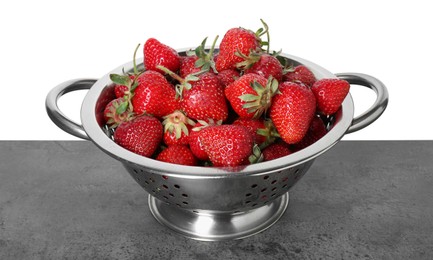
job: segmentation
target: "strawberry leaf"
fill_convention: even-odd
[[[128,104],[130,103],[126,102],[122,102],[116,109],[116,114],[120,115],[126,112],[128,107]]]
[[[108,75],[110,76],[111,81],[112,81],[116,84],[127,86],[129,86],[131,84],[131,80],[129,76],[125,75],[113,74]]]
[[[249,102],[258,100],[260,98],[256,95],[252,94],[245,94],[240,96],[239,95],[239,99],[246,102]]]

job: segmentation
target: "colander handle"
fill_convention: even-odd
[[[376,78],[369,75],[364,74],[360,73],[337,73],[336,76],[347,81],[351,84],[361,85],[369,88],[375,91],[377,97],[375,101],[371,107],[366,111],[360,115],[354,118],[351,125],[348,129],[346,133],[351,133],[359,130],[369,125],[379,118],[386,108],[388,103],[388,93],[387,89],[383,83]]]
[[[47,113],[51,120],[60,128],[66,132],[72,135],[82,139],[89,140],[89,138],[84,130],[83,126],[73,121],[63,114],[60,110],[58,106],[58,101],[60,97],[67,93],[74,91],[86,89],[90,89],[97,80],[91,79],[73,79],[60,84],[51,90],[48,94],[45,102]]]

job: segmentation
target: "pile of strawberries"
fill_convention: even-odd
[[[143,46],[144,69],[140,71],[134,65],[134,72],[122,75],[111,74],[116,98],[109,102],[104,111],[105,124],[114,130],[113,140],[119,145],[137,154],[170,163],[194,166],[213,166],[217,167],[245,165],[274,159],[291,154],[312,144],[326,134],[327,130],[321,118],[332,115],[338,110],[349,91],[349,83],[340,79],[316,79],[313,73],[304,65],[295,66],[288,64],[276,53],[269,53],[269,42],[261,40],[264,35],[269,39],[268,26],[262,20],[264,27],[255,32],[240,27],[228,30],[221,41],[218,50],[214,48],[218,38],[216,37],[211,48],[205,49],[206,39],[194,50],[188,51],[186,56],[181,56],[172,48],[150,37]],[[140,44],[134,54],[134,59]]]

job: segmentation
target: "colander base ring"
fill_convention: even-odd
[[[275,224],[285,212],[288,206],[289,200],[288,192],[263,206],[246,211],[222,213],[218,212],[194,210],[186,210],[181,208],[164,202],[149,194],[149,207],[152,214],[158,222],[184,236],[194,239],[204,241],[216,241],[240,239],[254,235],[263,231]]]

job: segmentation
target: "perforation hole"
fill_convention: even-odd
[[[265,180],[266,180],[270,177],[267,175],[262,178]]]
[[[173,186],[177,189],[180,189],[180,186],[176,184]]]
[[[250,188],[255,188],[259,185],[256,184],[254,184],[250,186],[252,187]]]

